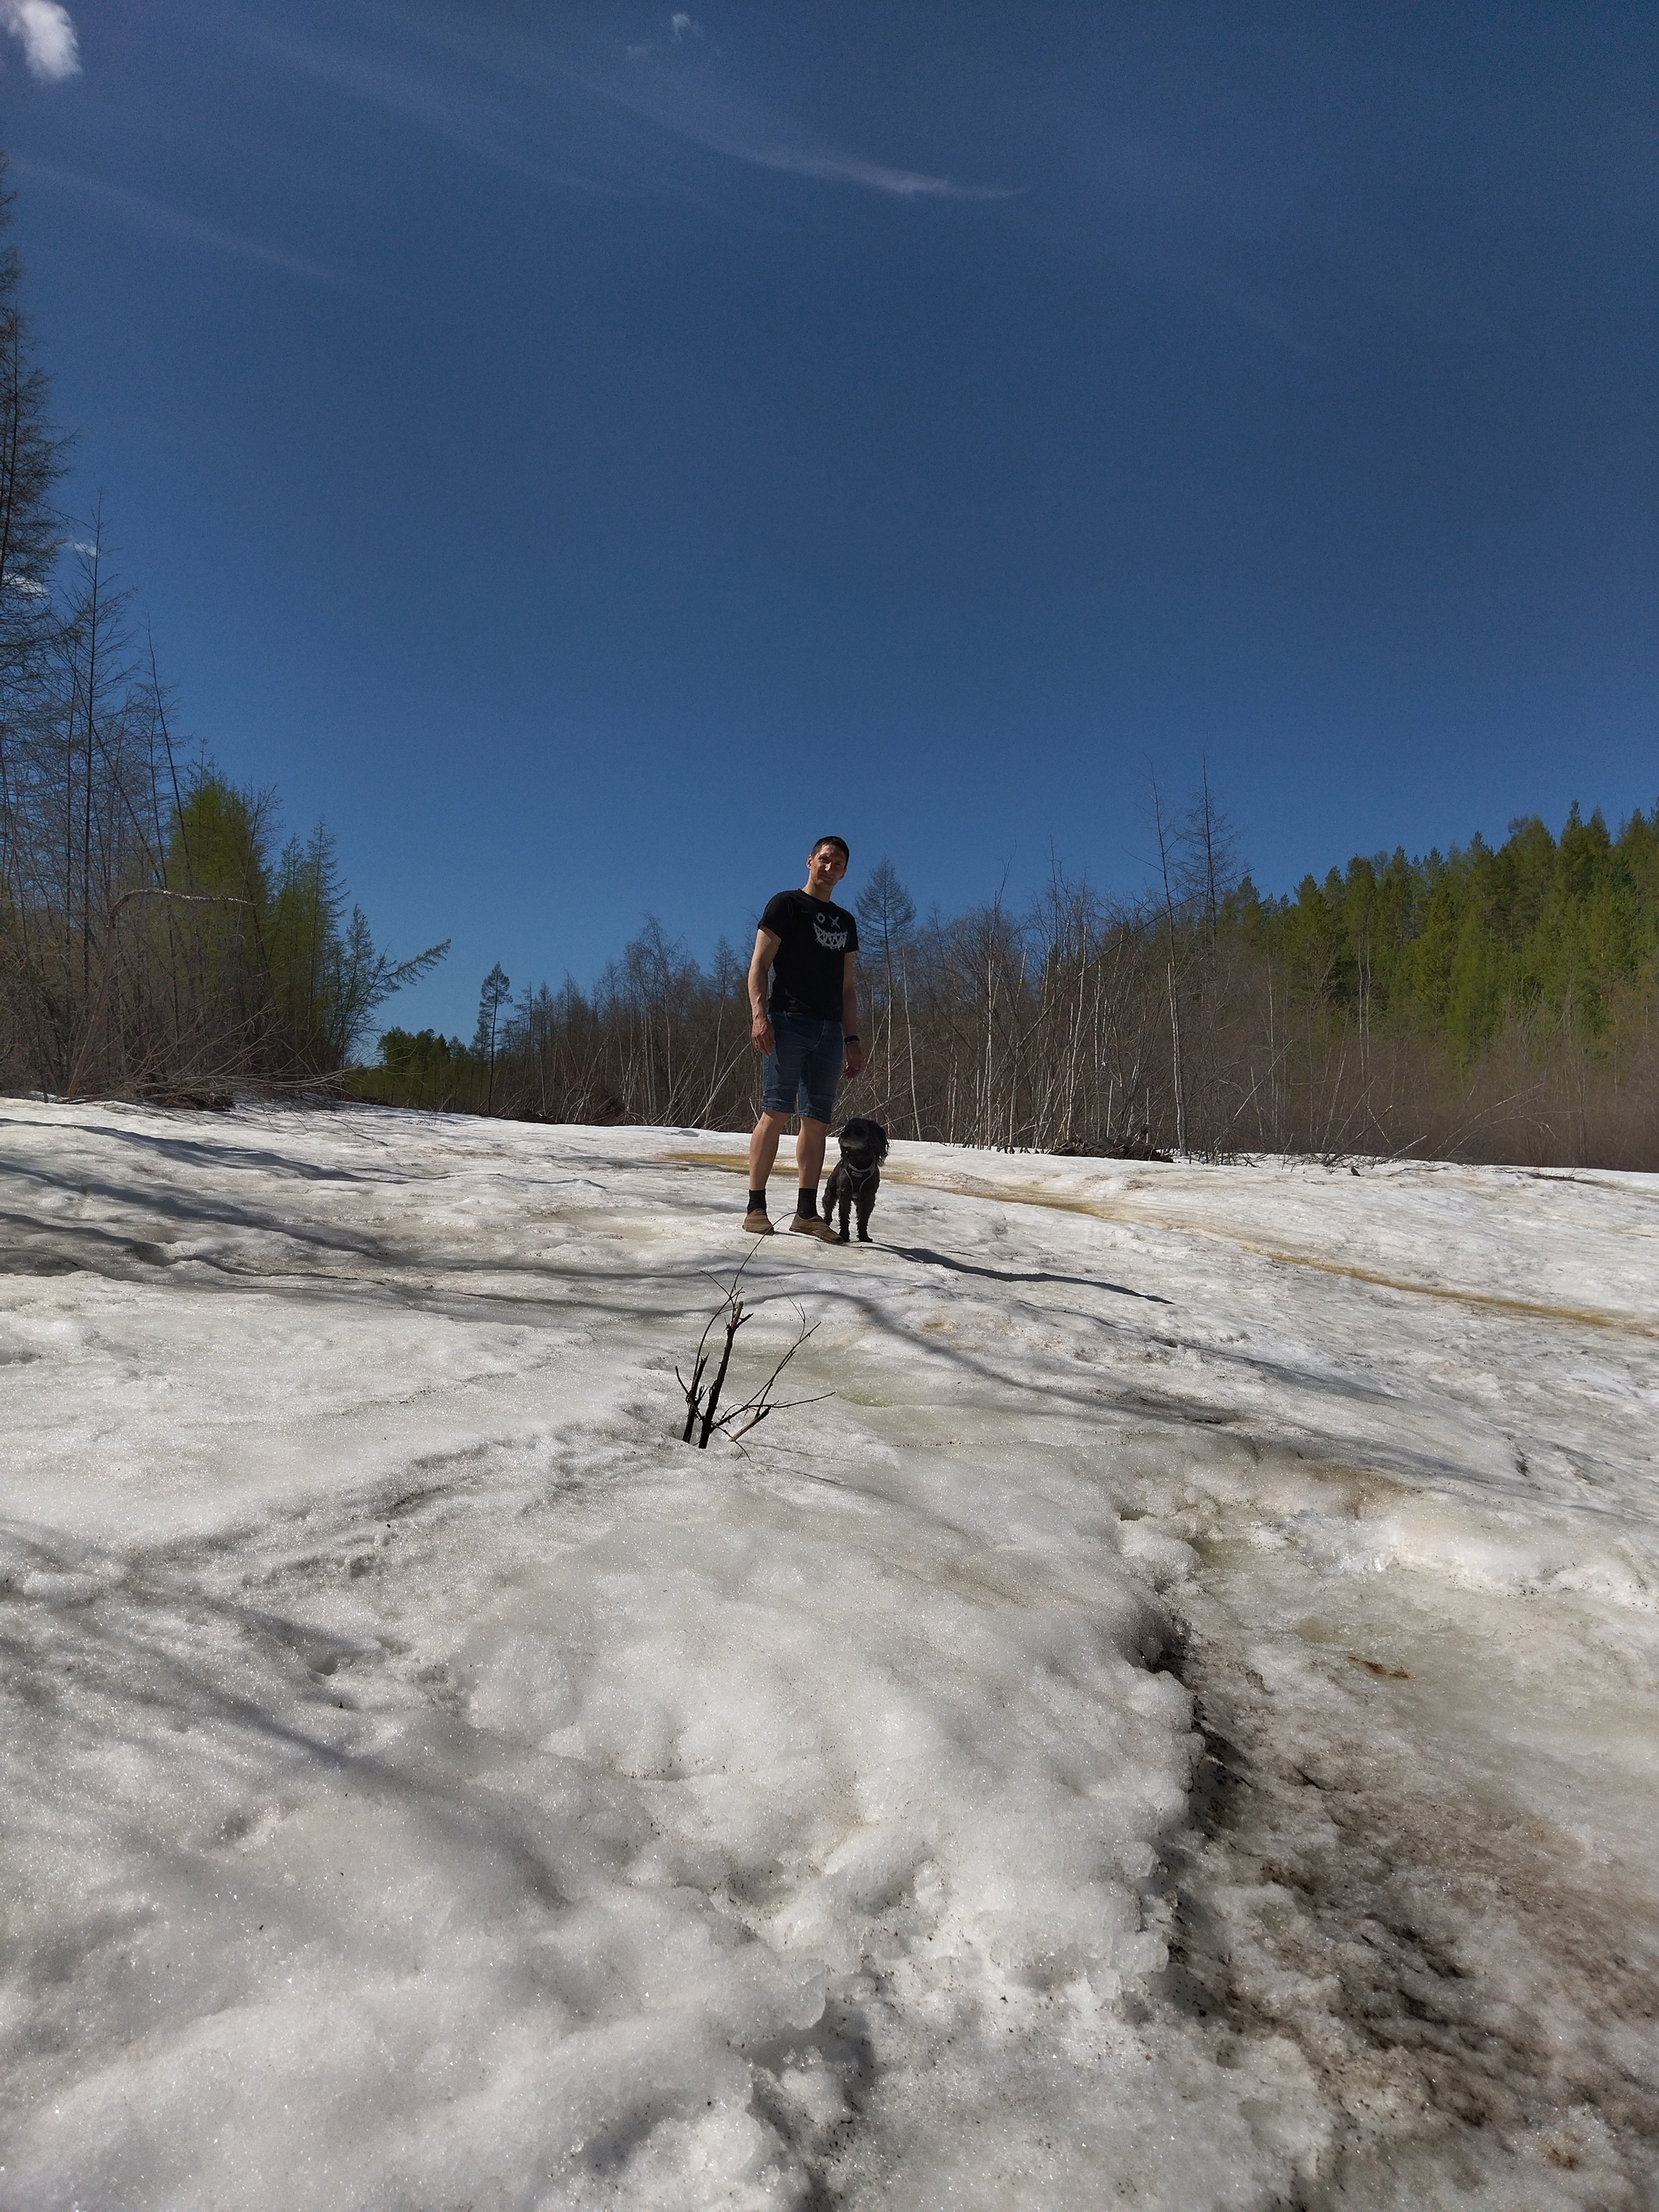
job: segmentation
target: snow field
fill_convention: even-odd
[[[374,1114],[185,1115],[6,1103],[0,1366],[8,1452],[2,2206],[636,2206],[1313,2204],[1609,2206],[1647,2203],[1655,2099],[1654,1340],[1659,1227],[1650,1181],[1431,1170],[1156,1170],[896,1147],[869,1251],[779,1238],[756,1255],[744,1373],[789,1340],[797,1302],[820,1324],[785,1395],[834,1394],[759,1431],[748,1454],[680,1446],[672,1372],[742,1255],[740,1147],[697,1132],[554,1130]]]

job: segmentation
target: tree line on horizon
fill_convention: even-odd
[[[1277,897],[1257,890],[1207,783],[1174,820],[1154,793],[1157,875],[1143,897],[1115,899],[1059,873],[1021,909],[1000,899],[923,919],[890,860],[879,861],[857,895],[866,1071],[841,1093],[841,1112],[872,1114],[895,1135],[981,1146],[1146,1158],[1165,1152],[1426,1156],[1538,1164],[1659,1168],[1659,805],[1610,831],[1601,814],[1573,810],[1558,837],[1535,816],[1514,822],[1503,845],[1358,858]],[[382,1036],[379,1066],[353,1076],[356,1093],[391,1103],[543,1120],[747,1128],[758,1108],[760,1063],[750,1043],[745,960],[724,941],[706,966],[652,919],[592,988],[538,986],[515,999],[500,965],[491,971],[472,1042],[393,1028]]]
[[[136,636],[129,597],[114,577],[101,512],[78,526],[58,505],[69,444],[51,422],[46,379],[29,355],[18,254],[0,249],[0,1089],[220,1099],[236,1084],[304,1085],[338,1074],[389,994],[431,966],[444,947],[398,963],[377,949],[361,909],[349,906],[331,836],[321,825],[307,839],[281,838],[274,794],[240,791],[201,753],[181,759],[155,652]],[[0,155],[0,226],[11,205]]]

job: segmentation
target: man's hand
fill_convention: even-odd
[[[766,1012],[754,1013],[751,1024],[751,1039],[757,1050],[765,1056],[770,1056],[775,1049],[775,1034],[772,1022]]]
[[[855,1039],[846,1044],[844,1060],[845,1073],[848,1079],[856,1079],[862,1072],[866,1065],[866,1054],[861,1042]]]

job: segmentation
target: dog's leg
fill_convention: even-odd
[[[845,1243],[849,1241],[849,1217],[853,1204],[853,1194],[848,1183],[843,1182],[839,1194],[838,1211],[839,1214],[839,1241]]]
[[[859,1190],[857,1206],[859,1241],[870,1243],[869,1223],[879,1183],[879,1175],[876,1174]]]

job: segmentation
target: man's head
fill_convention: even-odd
[[[849,864],[850,853],[845,839],[831,835],[817,839],[811,851],[806,890],[814,896],[827,898],[845,873]]]

